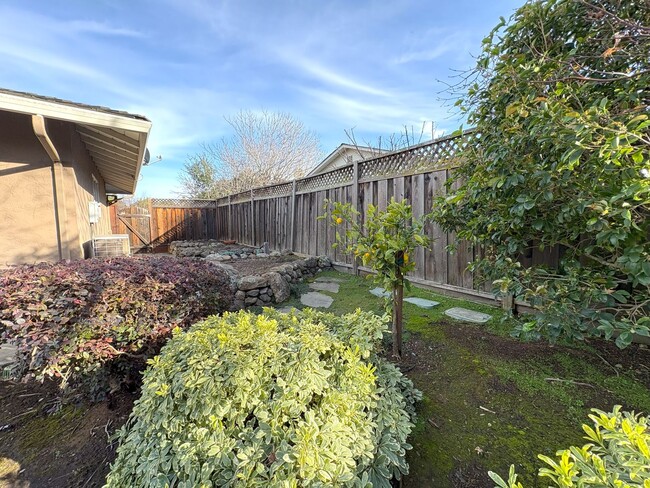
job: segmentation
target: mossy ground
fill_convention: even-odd
[[[644,364],[650,364],[650,351],[634,346],[620,358],[616,349],[601,343],[574,345],[551,345],[546,342],[526,343],[509,337],[513,319],[504,318],[501,309],[444,296],[413,287],[406,295],[425,298],[441,302],[435,309],[425,310],[408,303],[404,304],[405,326],[405,353],[402,367],[425,396],[418,408],[418,421],[412,437],[413,448],[408,457],[412,472],[403,484],[408,487],[494,487],[486,474],[489,469],[506,475],[510,464],[515,464],[524,484],[529,487],[546,486],[535,476],[542,462],[535,457],[540,453],[552,456],[558,449],[583,443],[581,426],[587,419],[590,408],[610,409],[616,403],[637,411],[650,412],[649,369],[644,369]],[[332,271],[321,275],[340,279],[340,292],[330,295],[335,299],[329,311],[341,314],[361,308],[383,314],[385,301],[370,294],[368,290],[375,286],[370,280]],[[455,321],[443,314],[445,310],[456,305],[492,315],[490,322],[480,325]],[[296,294],[286,305],[302,308]]]

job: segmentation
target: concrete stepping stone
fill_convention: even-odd
[[[333,298],[329,296],[319,292],[309,292],[301,295],[300,300],[303,305],[314,308],[329,308],[333,302]]]
[[[391,293],[384,289],[380,287],[373,288],[375,289],[370,290],[370,293],[376,296],[381,298],[386,297],[391,297]]]
[[[459,320],[476,323],[485,323],[490,320],[492,316],[488,314],[482,313],[459,307],[454,307],[445,311],[445,314],[450,317]]]
[[[330,282],[317,282],[315,283],[310,283],[309,286],[310,289],[320,291],[327,291],[333,293],[339,293],[339,284]]]
[[[421,308],[427,309],[431,309],[440,304],[440,303],[435,301],[414,297],[409,297],[404,299],[404,301],[415,305]]]
[[[341,283],[345,280],[339,279],[341,278],[327,277],[319,277],[314,280],[317,282],[336,283]]]
[[[6,344],[2,344],[0,347],[0,368],[4,368],[6,366],[13,364],[16,360],[17,347],[12,345]]]

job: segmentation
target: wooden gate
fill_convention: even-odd
[[[152,252],[151,216],[149,209],[137,206],[127,206],[120,203],[110,206],[110,213],[112,230],[113,234],[128,234],[132,253],[141,253]]]

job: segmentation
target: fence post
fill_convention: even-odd
[[[228,240],[233,240],[232,221],[232,214],[231,199],[231,195],[228,195],[228,207],[227,220],[227,224]]]
[[[358,161],[353,161],[353,171],[352,194],[352,202],[353,208],[357,213],[359,210],[359,182]],[[352,257],[353,261],[353,271],[354,275],[359,275],[358,266],[358,259],[354,256]],[[355,214],[356,223],[358,223],[358,216],[359,215]]]
[[[250,233],[251,245],[256,246],[255,237],[254,211],[254,192],[251,188],[250,193],[251,202],[250,211],[251,220]]]
[[[296,180],[294,179],[292,183],[291,209],[290,230],[290,250],[293,252],[295,249],[295,224],[296,202]]]
[[[150,252],[153,253],[154,251],[154,243],[155,239],[154,234],[154,218],[152,204],[152,200],[153,199],[149,198],[147,204],[148,202],[149,222],[149,242],[148,247],[150,248]]]

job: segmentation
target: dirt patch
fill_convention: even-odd
[[[280,256],[264,258],[255,258],[231,260],[224,263],[230,265],[236,269],[240,275],[244,276],[257,275],[261,275],[267,272],[271,269],[281,264],[295,261],[301,259],[297,256],[293,255],[288,255],[284,256]]]
[[[634,373],[635,378],[650,389],[650,356],[650,350],[647,345],[639,344],[632,344],[621,351],[613,342],[596,339],[585,340],[585,348],[569,347],[551,344],[544,340],[536,342],[522,342],[516,339],[506,338],[492,334],[478,327],[456,323],[444,322],[438,322],[435,326],[444,327],[446,336],[463,346],[486,354],[492,357],[508,360],[519,360],[523,359],[546,361],[555,354],[569,354],[576,359],[582,360],[596,367],[619,373],[629,371]]]
[[[547,342],[540,342],[528,343],[513,339],[501,337],[491,333],[479,327],[446,321],[441,323],[435,323],[439,327],[444,327],[446,336],[452,339],[458,344],[471,349],[483,352],[491,356],[506,360],[510,359],[515,360],[525,357],[529,359],[543,357],[547,356],[555,350],[556,346],[551,345]]]
[[[453,488],[493,488],[496,484],[491,481],[484,468],[476,463],[472,463],[467,465],[461,465],[455,468],[450,475],[450,483]]]
[[[97,487],[102,486],[115,455],[115,446],[107,438],[125,423],[132,408],[134,396],[126,393],[119,393],[107,402],[90,405],[59,405],[57,385],[50,383],[17,383],[10,381],[0,381],[0,461],[0,486],[23,486],[32,488]]]

